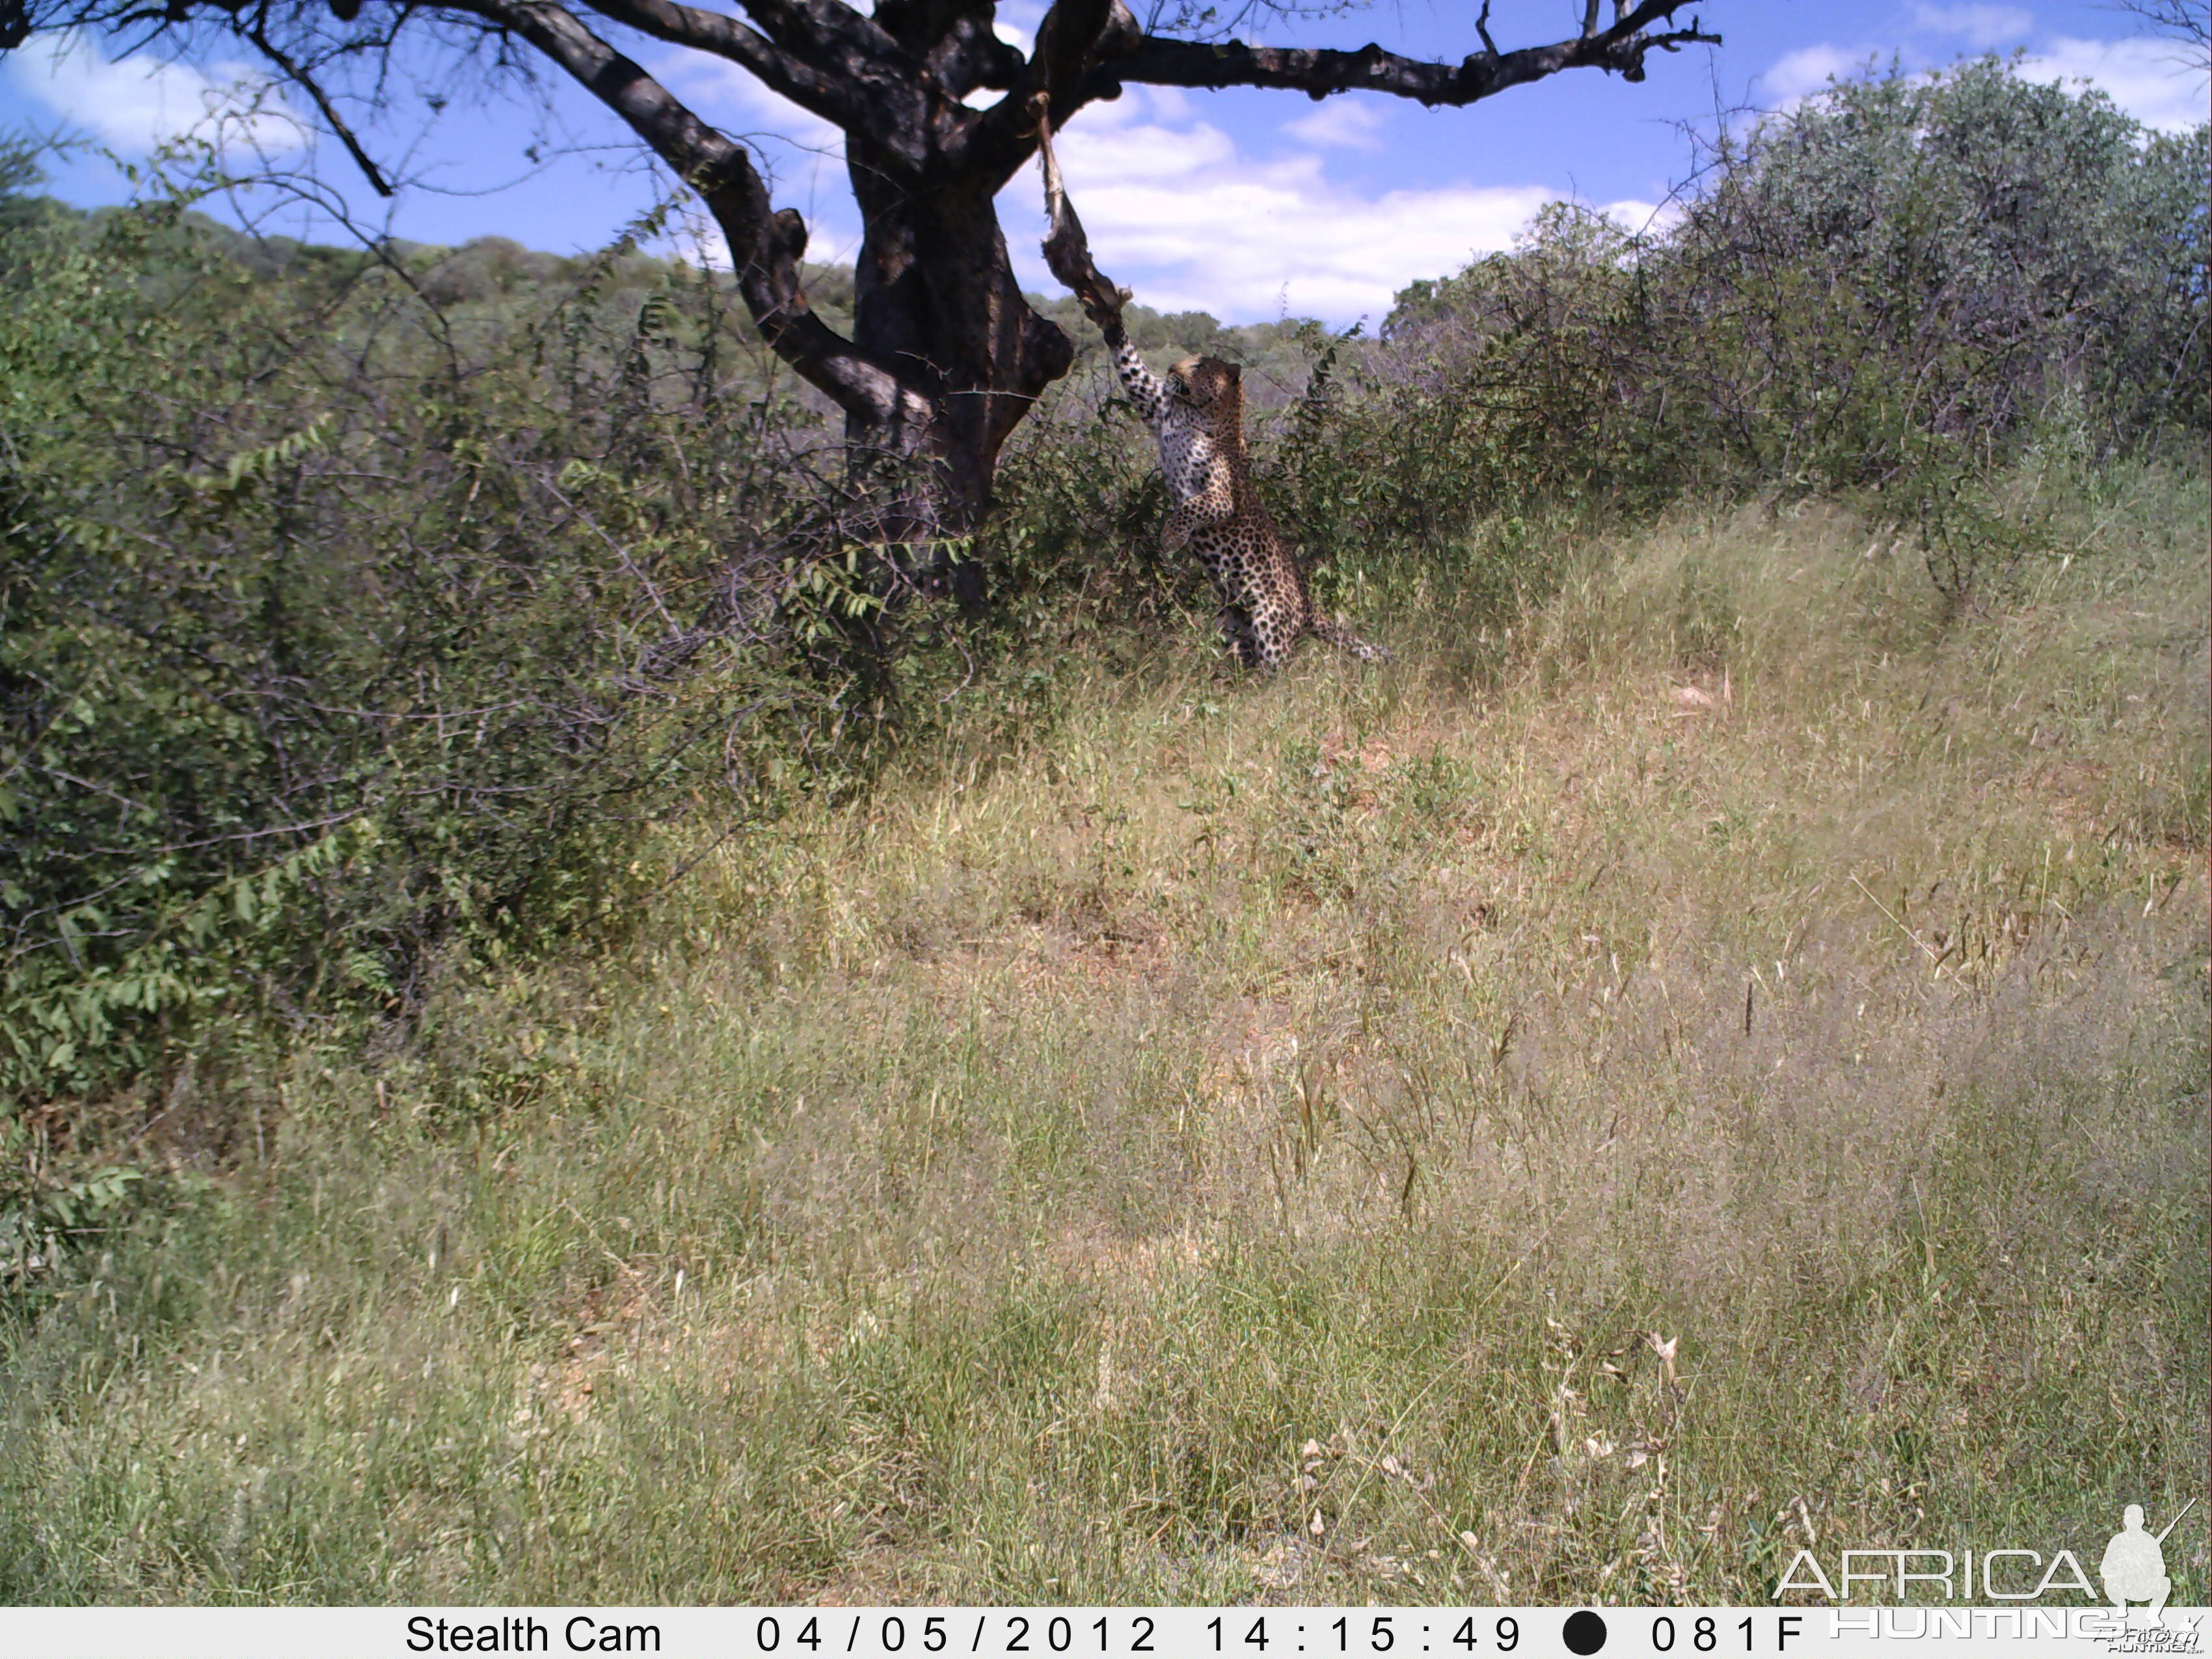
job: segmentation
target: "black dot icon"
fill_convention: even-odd
[[[1607,1638],[1607,1630],[1604,1620],[1597,1613],[1587,1609],[1578,1611],[1569,1617],[1564,1627],[1564,1638],[1569,1651],[1578,1656],[1595,1655],[1603,1648]]]

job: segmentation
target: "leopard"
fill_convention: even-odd
[[[1283,536],[1255,487],[1245,437],[1243,392],[1239,367],[1218,357],[1195,355],[1178,362],[1162,380],[1147,368],[1115,314],[1095,315],[1113,352],[1117,380],[1158,441],[1170,508],[1162,535],[1162,551],[1172,557],[1187,545],[1205,570],[1220,602],[1219,623],[1231,651],[1243,666],[1270,672],[1282,666],[1308,633],[1364,662],[1389,661],[1390,653],[1316,611],[1304,566]]]

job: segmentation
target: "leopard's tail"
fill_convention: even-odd
[[[1313,633],[1323,642],[1364,661],[1388,662],[1394,660],[1394,655],[1388,648],[1368,641],[1355,634],[1339,622],[1316,615],[1312,621]]]

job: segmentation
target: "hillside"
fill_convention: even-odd
[[[706,825],[660,831],[647,856],[667,880],[623,948],[440,993],[415,1059],[361,1068],[303,1058],[234,1134],[222,1175],[190,1175],[161,1228],[124,1238],[11,1345],[0,1445],[0,1589],[11,1600],[645,1601],[1761,1601],[1800,1545],[2094,1546],[2125,1501],[2169,1515],[2201,1487],[2206,1447],[2207,518],[2204,479],[2134,468],[2076,499],[2015,608],[1949,621],[1907,538],[1822,502],[1698,513],[1568,550],[1559,592],[1479,637],[1447,586],[1378,595],[1401,666],[1365,674],[1310,652],[1273,684],[1235,678],[1177,627],[1127,672],[1074,678],[1018,742],[960,727],[864,793],[715,839]],[[2202,1531],[2166,1554],[2181,1602],[2208,1593]]]

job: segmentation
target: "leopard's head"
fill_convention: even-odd
[[[1207,416],[1226,416],[1233,419],[1241,419],[1241,372],[1236,365],[1212,356],[1192,356],[1176,364],[1169,370],[1168,383],[1172,395]]]

